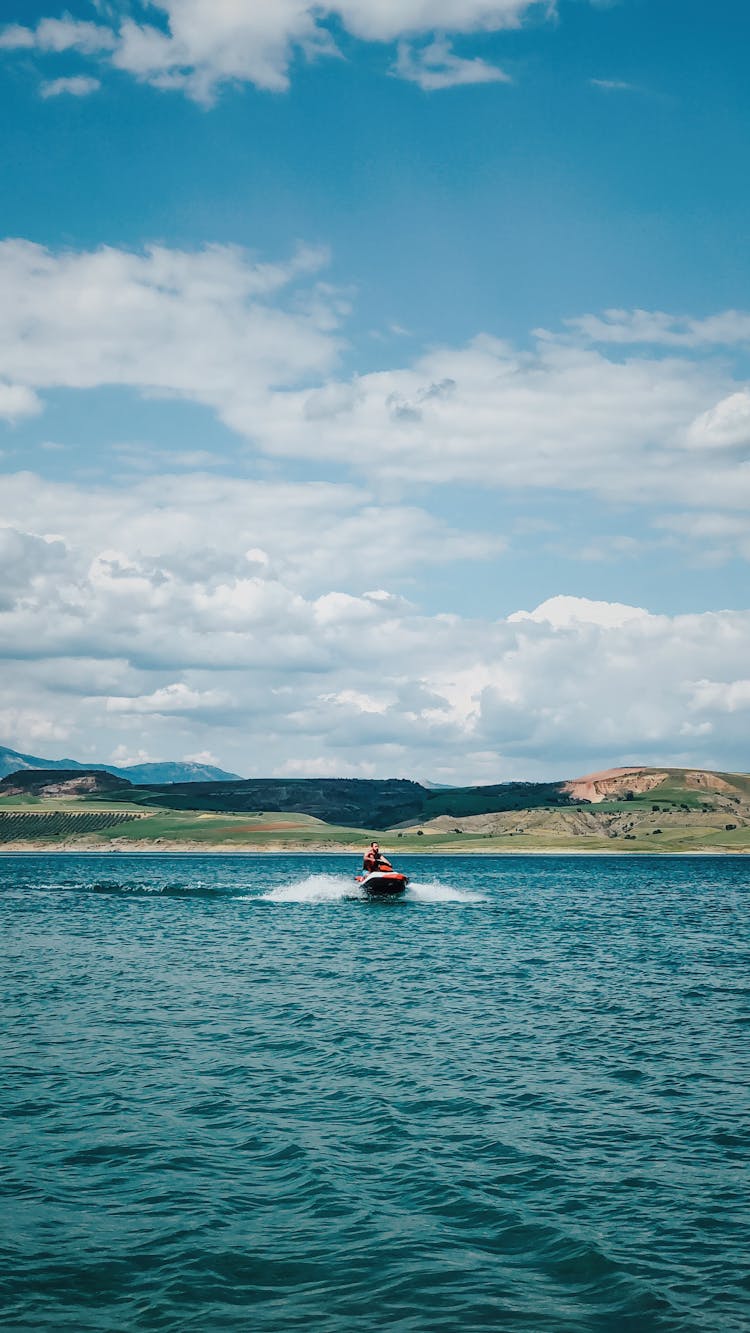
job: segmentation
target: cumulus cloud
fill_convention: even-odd
[[[571,774],[618,761],[742,766],[743,750],[731,717],[747,704],[747,679],[742,670],[750,644],[750,620],[741,613],[669,618],[639,615],[624,624],[594,624],[582,617],[561,628],[542,620],[452,623],[406,611],[375,632],[367,655],[355,650],[364,622],[342,614],[333,654],[322,655],[319,641],[303,659],[282,671],[247,649],[242,671],[225,662],[183,668],[183,679],[128,697],[97,698],[66,702],[71,717],[97,721],[97,733],[113,737],[129,727],[133,745],[152,737],[151,749],[183,753],[189,742],[213,740],[212,751],[239,771],[442,775],[456,781]],[[306,631],[313,637],[327,632],[313,618]],[[250,635],[250,626],[240,622],[235,632]],[[375,679],[379,698],[370,696]]]
[[[267,451],[291,457],[326,456],[361,468],[372,475],[409,484],[468,482],[486,487],[578,490],[617,500],[677,502],[742,505],[750,500],[750,471],[729,454],[704,461],[694,444],[698,424],[727,397],[734,384],[724,368],[711,363],[633,355],[624,361],[564,340],[542,338],[531,351],[521,351],[488,336],[479,336],[466,347],[434,349],[410,365],[289,393],[278,399],[256,436]],[[238,430],[248,430],[250,422],[230,408],[225,419]]]
[[[738,508],[750,500],[750,469],[744,459],[750,421],[748,390],[718,359],[635,347],[626,357],[590,342],[593,316],[574,322],[577,332],[541,333],[524,350],[483,334],[461,347],[436,347],[410,363],[344,379],[335,377],[347,307],[340,294],[319,280],[326,253],[306,246],[284,262],[263,264],[234,246],[211,246],[195,253],[155,247],[136,253],[105,247],[89,253],[55,252],[22,240],[0,243],[0,412],[12,419],[36,411],[44,389],[126,386],[146,395],[178,396],[210,407],[230,429],[270,456],[333,462],[382,483],[406,486],[464,483],[508,489],[551,488],[592,493],[608,499]],[[729,312],[691,328],[690,339],[729,336],[739,336],[739,315]],[[647,342],[642,311],[616,325],[610,311],[605,328],[639,329]],[[655,313],[653,324],[671,338],[669,317]]]
[[[336,293],[316,287],[316,274],[327,258],[322,250],[304,247],[282,264],[258,263],[237,247],[213,245],[194,253],[153,246],[141,254],[104,247],[90,253],[54,252],[24,240],[0,242],[0,366],[8,384],[0,389],[0,412],[19,415],[35,409],[34,387],[87,388],[105,384],[131,385],[143,391],[186,396],[217,408],[252,414],[259,394],[270,386],[294,383],[332,368],[338,349],[336,328],[343,309]]]
[[[277,486],[214,476],[167,478],[122,489],[45,483],[27,474],[10,480],[2,495],[14,527],[5,533],[5,553],[18,573],[0,608],[6,739],[24,749],[43,743],[83,758],[116,753],[178,756],[207,750],[233,771],[420,775],[450,781],[566,775],[615,762],[666,762],[740,767],[745,760],[735,715],[746,707],[750,611],[666,617],[639,607],[560,595],[500,619],[425,612],[387,584],[417,560],[444,560],[461,551],[464,537],[439,527],[403,527],[398,559],[385,555],[374,537],[363,545],[357,523],[372,501],[346,486]]]
[[[70,18],[41,20],[34,29],[13,23],[0,31],[0,48],[49,51],[75,50],[84,55],[106,57],[116,67],[165,90],[179,90],[200,103],[210,105],[222,84],[248,82],[268,91],[283,91],[288,87],[290,65],[298,52],[308,56],[337,53],[330,26],[332,20],[361,41],[384,43],[431,33],[467,33],[495,31],[518,26],[532,9],[551,10],[548,0],[339,0],[322,4],[307,0],[276,0],[271,4],[242,3],[237,0],[160,0],[143,9],[143,22],[128,16],[119,24],[78,22]],[[481,60],[458,59],[446,49],[441,60],[419,55],[414,66],[408,59],[401,71],[407,79],[423,68],[426,88],[445,87],[450,82],[480,82],[504,76]],[[154,23],[154,10],[162,23]]]
[[[743,675],[737,648],[748,632],[748,613],[723,613],[669,618],[638,613],[625,620],[619,611],[611,623],[593,623],[583,615],[562,626],[521,622],[515,651],[503,655],[504,677],[483,690],[475,730],[487,746],[505,744],[506,751],[532,758],[577,753],[580,767],[587,754],[594,761],[615,761],[694,763],[718,763],[730,755],[739,764],[742,746],[731,739],[730,728],[722,721],[720,699],[704,699],[697,710],[693,684],[708,657],[717,665],[729,656],[733,664],[723,675],[727,683]],[[692,746],[685,746],[683,724],[702,711],[703,728],[692,733]]]
[[[72,576],[123,591],[143,577],[157,592],[171,581],[197,587],[245,585],[249,579],[271,585],[276,579],[297,590],[323,595],[344,575],[346,589],[361,592],[372,605],[386,611],[393,601],[391,593],[372,589],[375,582],[403,575],[421,567],[496,556],[506,545],[501,533],[460,532],[415,506],[378,503],[369,492],[346,484],[261,482],[241,477],[204,474],[164,475],[126,485],[90,487],[44,481],[28,472],[4,477],[0,517],[8,526],[8,542],[28,541],[37,561],[56,559],[55,581],[59,581],[65,561]]]
[[[710,450],[725,449],[739,449],[750,452],[750,390],[746,388],[727,396],[707,411],[701,414],[692,422],[688,432],[688,442],[693,448]]]
[[[319,279],[326,252],[305,246],[285,262],[262,263],[234,246],[211,246],[195,253],[155,247],[136,253],[105,247],[90,253],[56,253],[26,241],[0,242],[0,412],[12,420],[37,410],[44,389],[126,386],[146,395],[179,396],[210,407],[227,427],[269,456],[332,462],[382,483],[404,486],[465,483],[506,489],[554,488],[592,493],[608,499],[737,508],[750,501],[750,469],[744,457],[750,426],[749,391],[718,359],[634,348],[626,357],[592,345],[588,334],[540,332],[531,347],[522,349],[483,334],[461,347],[436,347],[411,363],[345,379],[335,377],[347,307],[340,294]],[[718,315],[710,326],[739,328],[737,314]],[[661,329],[667,316],[653,316]],[[195,466],[189,450],[184,465]]]
[[[53,538],[47,538],[10,526],[2,526],[0,530],[0,567],[3,571],[3,578],[0,587],[0,609],[12,608],[19,597],[30,593],[39,579],[48,574],[55,576],[65,562],[66,550],[64,543]]]
[[[400,43],[393,71],[404,80],[416,83],[423,91],[432,91],[464,85],[495,82],[510,82],[510,76],[500,68],[477,57],[469,59],[456,56],[446,39],[438,39],[421,48],[413,47],[404,42]]]
[[[644,609],[613,602],[595,601],[584,598],[559,595],[544,602],[532,612],[518,611],[509,617],[509,623],[525,621],[546,624],[558,629],[566,629],[576,625],[595,625],[608,628],[618,628],[648,615]]]

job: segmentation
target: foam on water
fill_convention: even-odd
[[[466,904],[486,902],[486,898],[480,893],[468,890],[463,890],[436,880],[423,882],[411,881],[405,895],[406,900],[415,902],[436,904],[447,903],[462,903]]]
[[[275,887],[261,895],[264,900],[279,903],[300,903],[315,904],[335,902],[350,898],[363,898],[363,894],[352,878],[331,874],[320,873],[306,876],[291,883]]]
[[[354,899],[362,901],[367,899],[367,895],[350,877],[331,874],[313,874],[284,885],[275,887],[261,895],[264,900],[279,903],[323,904]],[[483,895],[448,885],[435,880],[410,883],[403,897],[394,897],[393,901],[432,904],[455,903],[476,903],[485,901]]]

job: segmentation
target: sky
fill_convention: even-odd
[[[245,776],[407,777],[449,784],[556,778],[632,762],[747,770],[750,714],[750,345],[748,5],[739,0],[345,0],[90,0],[4,0],[0,33],[0,547],[1,744],[44,757],[123,763],[197,758]]]

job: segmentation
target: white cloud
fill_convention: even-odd
[[[146,750],[142,749],[133,752],[124,744],[119,744],[112,752],[109,756],[108,763],[119,767],[144,763],[153,762],[153,758]]]
[[[220,766],[218,758],[209,750],[205,750],[195,753],[183,755],[184,762],[213,766],[215,767]]]
[[[750,710],[750,678],[730,681],[703,680],[696,682],[691,691],[690,707],[696,711],[703,712],[717,711],[731,713],[743,710]]]
[[[0,411],[11,418],[33,412],[44,389],[128,386],[144,394],[183,397],[212,408],[224,424],[269,456],[330,461],[391,486],[468,483],[485,487],[577,490],[620,501],[739,508],[750,502],[750,467],[741,457],[750,425],[749,391],[717,360],[634,350],[625,358],[566,335],[541,334],[527,351],[482,334],[463,347],[437,347],[408,364],[344,380],[331,378],[342,346],[339,326],[346,308],[339,294],[317,279],[326,253],[305,247],[284,263],[261,263],[235,247],[212,246],[196,253],[153,247],[140,254],[105,247],[90,253],[54,253],[24,240],[0,243]],[[739,327],[734,313],[701,322],[702,338],[707,327]],[[188,452],[183,465],[194,466],[201,450]],[[670,317],[655,315],[659,328]]]
[[[99,79],[88,76],[79,75],[70,77],[62,77],[54,80],[43,82],[40,86],[40,95],[45,99],[65,95],[70,95],[76,97],[85,97],[100,89],[101,83]]]
[[[205,750],[233,771],[439,776],[448,781],[567,775],[616,762],[667,762],[742,767],[745,740],[735,716],[746,704],[750,611],[667,617],[626,605],[559,595],[502,619],[425,613],[382,583],[373,593],[372,564],[388,563],[373,536],[363,551],[355,520],[370,501],[347,486],[275,486],[219,477],[160,478],[122,489],[43,483],[28,475],[10,479],[2,494],[10,515],[28,531],[10,533],[8,555],[19,576],[0,611],[6,738],[27,749],[44,740],[76,757],[139,753],[176,757]],[[436,531],[433,545],[401,524],[400,566],[390,555],[392,576],[402,574],[416,558],[449,559],[450,539]]]
[[[659,311],[608,309],[602,315],[588,314],[564,321],[574,334],[596,343],[612,343],[624,345],[648,344],[690,348],[705,346],[730,346],[750,343],[750,312],[729,310],[702,319]]]
[[[328,23],[337,21],[353,36],[367,42],[387,42],[434,33],[468,34],[518,27],[532,9],[552,10],[549,0],[338,0],[334,3],[315,3],[311,0],[275,0],[271,3],[247,3],[243,0],[157,0],[149,9],[160,11],[164,26],[127,17],[118,25],[77,22],[71,19],[44,19],[34,28],[13,24],[0,31],[0,48],[51,51],[73,50],[110,59],[114,66],[164,90],[180,90],[197,101],[209,106],[222,84],[248,82],[272,92],[288,88],[290,67],[298,51],[309,56],[337,53]],[[445,78],[452,72],[452,82],[476,82],[504,76],[481,60],[464,60],[447,53],[441,67]],[[423,83],[423,87],[444,87],[446,82]],[[407,64],[405,77],[413,77]]]
[[[693,448],[710,450],[742,448],[750,453],[750,390],[745,388],[728,396],[700,415],[692,422],[688,432],[688,442]]]
[[[500,68],[477,57],[469,59],[456,56],[446,39],[436,39],[420,49],[405,42],[399,43],[397,57],[392,71],[406,81],[415,82],[423,91],[432,91],[464,85],[495,82],[510,82],[510,76]]]
[[[212,246],[195,253],[153,247],[140,254],[105,247],[90,253],[55,253],[27,241],[0,243],[0,346],[0,411],[11,418],[33,412],[43,389],[128,386],[144,394],[183,397],[212,408],[224,424],[270,456],[333,462],[389,485],[468,484],[509,489],[559,489],[592,493],[608,499],[739,508],[750,501],[750,469],[742,456],[750,422],[748,390],[717,360],[634,350],[625,358],[566,335],[541,334],[527,351],[482,334],[463,347],[437,347],[409,364],[341,380],[331,378],[341,347],[339,326],[346,309],[339,295],[317,279],[325,252],[305,247],[285,263],[263,264],[233,246]],[[738,315],[728,311],[690,334],[707,338],[706,327],[738,330]],[[653,316],[665,332],[669,316]]]
[[[9,520],[8,525],[0,527],[0,567],[3,571],[3,578],[0,587],[0,606],[6,607],[12,605],[15,597],[31,587],[36,580],[49,573],[55,576],[66,558],[66,549],[63,542],[50,537],[45,537],[13,526]]]
[[[70,575],[121,592],[142,578],[157,591],[183,582],[191,587],[246,587],[277,581],[306,593],[325,594],[336,584],[361,593],[367,604],[386,612],[393,604],[393,597],[371,591],[373,581],[406,575],[421,567],[495,556],[505,548],[502,535],[458,532],[415,506],[377,503],[371,493],[342,484],[257,482],[243,477],[203,474],[163,475],[116,486],[87,487],[43,481],[29,473],[5,477],[0,504],[0,520],[21,531],[11,536],[14,543],[22,540],[21,532],[40,534],[29,539],[37,561],[57,559],[53,581],[60,582],[65,561]]]
[[[91,55],[114,49],[117,43],[116,35],[106,26],[89,22],[77,21],[68,17],[61,19],[44,18],[33,29],[16,24],[9,25],[0,31],[0,49],[36,49],[43,52],[58,53],[73,50],[85,55]]]
[[[529,353],[482,335],[463,348],[439,348],[419,358],[411,367],[396,368],[280,395],[262,426],[256,421],[256,437],[268,452],[290,457],[327,457],[359,468],[378,478],[413,485],[466,482],[487,487],[579,490],[619,501],[697,503],[740,506],[750,501],[750,471],[729,454],[705,460],[693,446],[695,423],[737,388],[722,366],[644,355],[615,360],[594,349],[543,337]],[[225,419],[238,430],[248,430],[251,422],[230,407]]]
[[[31,747],[37,743],[55,743],[65,739],[71,732],[70,726],[32,707],[22,708],[9,707],[0,710],[0,743],[10,745],[12,749],[21,746]]]
[[[135,696],[111,696],[105,699],[105,708],[111,712],[142,714],[175,714],[203,712],[225,707],[230,701],[226,694],[215,690],[200,690],[192,689],[182,682],[174,682],[159,688],[147,695]]]
[[[519,611],[509,617],[509,623],[525,621],[548,624],[557,629],[563,629],[578,625],[594,625],[607,628],[619,628],[648,614],[644,609],[617,603],[590,600],[584,598],[558,595],[546,601],[531,612]]]
[[[408,34],[432,31],[451,32],[495,31],[518,27],[526,14],[533,8],[552,8],[543,0],[339,0],[333,4],[324,4],[321,9],[340,16],[348,30],[365,40],[388,41]]]
[[[0,382],[0,417],[11,421],[35,414],[41,410],[41,404],[36,394],[26,386]]]
[[[260,264],[233,246],[210,246],[196,253],[154,247],[139,254],[105,247],[90,253],[54,253],[30,242],[13,240],[0,243],[0,366],[10,384],[0,391],[0,410],[19,413],[34,409],[33,387],[87,388],[105,384],[131,385],[145,391],[187,396],[222,410],[225,405],[252,415],[259,394],[271,385],[293,383],[326,372],[336,360],[338,347],[335,331],[342,310],[336,293],[316,290],[314,277],[327,256],[321,251],[305,247],[283,264]]]

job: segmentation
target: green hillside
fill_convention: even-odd
[[[750,851],[750,776],[694,770],[645,769],[618,771],[569,783],[512,783],[472,788],[433,789],[405,780],[261,780],[140,787],[119,783],[109,775],[54,772],[13,775],[0,782],[0,844],[11,849],[25,845],[129,848],[308,849],[359,848],[375,834],[396,854],[413,851],[460,852],[544,850],[641,851]]]
[[[527,808],[554,808],[571,804],[571,798],[564,792],[562,783],[508,783],[488,786],[434,790],[408,780],[322,779],[255,779],[235,782],[158,785],[122,790],[122,800],[176,810],[191,810],[247,812],[269,810],[309,814],[330,823],[354,827],[382,829],[403,825],[416,825],[445,814],[456,817]]]

